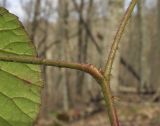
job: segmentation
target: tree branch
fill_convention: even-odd
[[[80,13],[80,8],[76,2],[75,0],[72,0],[72,4],[73,3],[76,10],[79,14],[79,19],[80,17],[79,21],[80,19],[83,24],[85,29],[85,30],[93,43],[95,46],[97,50],[100,54],[102,53],[101,49],[96,40],[92,32],[88,26],[88,25],[81,14]]]

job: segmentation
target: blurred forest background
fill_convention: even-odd
[[[128,0],[56,0],[19,0],[19,3],[24,13],[22,20],[24,25],[36,47],[39,57],[43,58],[93,64],[100,68],[104,67],[111,45],[112,40],[127,6]],[[112,73],[111,88],[115,97],[113,99],[118,110],[121,126],[160,126],[160,111],[159,107],[160,103],[160,39],[160,0],[139,0],[135,10],[128,24],[117,54]],[[57,68],[42,66],[43,78],[45,85],[42,98],[42,106],[40,114],[40,118],[38,126],[104,126],[109,125],[106,114],[102,95],[99,86],[90,76],[81,72],[67,69]],[[15,0],[0,0],[0,5],[9,8]]]

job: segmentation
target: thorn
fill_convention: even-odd
[[[116,96],[112,96],[113,101],[115,102],[116,101],[120,101],[120,98]]]
[[[98,69],[101,74],[104,75],[104,70],[103,72],[102,68],[100,68]]]
[[[93,65],[88,63],[87,65],[90,67],[93,67]]]

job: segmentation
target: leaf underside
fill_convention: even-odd
[[[41,94],[42,84],[40,67],[35,65],[16,63],[4,62],[0,61],[0,126],[32,126],[32,125],[38,114],[41,101]],[[24,28],[16,16],[10,13],[5,9],[1,7],[0,8],[0,55],[18,55],[23,56],[36,57],[36,52],[33,45],[26,32]]]

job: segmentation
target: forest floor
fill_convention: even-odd
[[[131,103],[133,104],[131,104],[121,103],[118,108],[118,113],[120,122],[120,126],[160,126],[160,109],[158,104],[151,104],[147,103],[143,104],[139,104],[139,105]],[[106,112],[100,112],[87,118],[85,118],[70,124],[70,126],[108,126],[106,125],[110,126]]]
[[[160,126],[160,103],[158,102],[149,102],[148,98],[144,97],[140,97],[137,95],[130,95],[122,94],[118,100],[115,100],[115,103],[117,110],[120,122],[120,126]],[[98,111],[92,112],[90,114],[88,113],[81,114],[81,117],[79,117],[78,113],[73,113],[72,111],[72,114],[68,113],[68,115],[61,118],[59,119],[61,120],[56,120],[59,124],[59,125],[54,123],[50,124],[42,124],[43,122],[43,120],[41,124],[37,126],[110,126],[107,114],[103,103],[103,109],[98,109]],[[53,118],[51,120],[50,122],[53,122]],[[70,121],[67,120],[71,119],[70,120]],[[81,112],[83,111],[82,109]],[[66,117],[69,116],[71,117]]]

